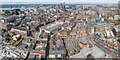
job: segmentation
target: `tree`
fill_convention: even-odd
[[[116,20],[107,20],[107,19],[104,21],[108,23],[109,22],[116,24],[114,25],[119,25],[120,23],[120,19]]]
[[[118,42],[120,43],[120,38],[118,38]]]

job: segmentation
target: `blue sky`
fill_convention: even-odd
[[[25,2],[29,3],[38,2],[36,3],[40,2],[53,3],[51,2],[58,3],[63,2],[76,3],[76,2],[83,3],[118,3],[119,0],[0,0],[0,3],[16,3],[14,2],[20,3]]]

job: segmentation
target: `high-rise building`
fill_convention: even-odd
[[[65,2],[64,2],[62,3],[61,4],[62,10],[65,11],[66,10],[65,7]]]

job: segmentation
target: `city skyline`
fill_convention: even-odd
[[[18,0],[12,1],[14,0],[8,1],[9,0],[2,1],[4,0],[0,1],[1,6],[0,11],[0,60],[8,59],[9,60],[14,60],[18,59],[27,60],[69,60],[77,59],[82,60],[90,60],[92,57],[92,60],[99,59],[111,59],[120,60],[119,57],[120,36],[120,16],[118,12],[118,5],[117,0],[116,0],[113,3],[112,0],[104,0],[106,1],[101,0],[97,1],[98,0],[87,1],[89,0],[78,0],[80,1],[74,0],[46,0],[35,1],[31,0],[28,3],[28,0],[23,1],[23,0],[18,1]]]
[[[100,1],[96,0],[91,0],[93,1],[87,0],[73,0],[75,1],[71,0],[12,0],[14,1],[10,0],[1,0],[0,3],[5,4],[19,3],[26,3],[24,4],[29,3],[60,3],[64,2],[69,3],[118,3],[120,1],[118,0],[113,0],[115,1],[111,0],[98,0]]]

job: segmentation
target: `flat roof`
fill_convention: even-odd
[[[101,23],[96,25],[94,26],[99,28],[100,27],[106,26],[108,24],[106,23]]]
[[[54,22],[52,23],[47,25],[47,26],[41,28],[45,30],[51,31],[57,28],[63,24],[62,22]]]
[[[118,25],[113,28],[117,31],[115,32],[119,32],[120,30],[120,25]]]

